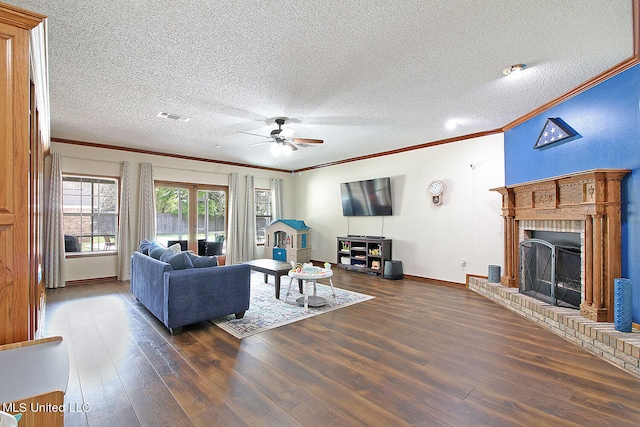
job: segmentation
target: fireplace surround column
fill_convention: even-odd
[[[585,221],[585,241],[583,251],[585,270],[585,278],[583,300],[582,306],[590,309],[593,305],[593,216],[587,215]]]
[[[505,271],[501,279],[501,285],[508,287],[518,287],[517,276],[518,265],[515,263],[518,258],[518,250],[517,246],[518,238],[518,233],[515,219],[512,217],[504,217],[505,234],[509,236],[505,240],[504,250],[505,256]]]
[[[593,289],[592,293],[593,301],[592,307],[597,311],[604,308],[602,287],[603,273],[602,269],[603,267],[603,260],[602,255],[603,251],[602,226],[603,215],[593,215],[593,247],[592,251],[593,273]]]

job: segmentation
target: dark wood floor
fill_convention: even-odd
[[[65,402],[79,408],[88,403],[89,412],[66,412],[66,426],[354,426],[479,426],[636,426],[640,424],[640,380],[507,310],[465,289],[408,280],[392,281],[358,273],[340,271],[333,277],[336,286],[374,295],[374,299],[240,340],[207,322],[186,327],[182,334],[174,337],[130,295],[127,282],[104,282],[47,291],[45,335],[63,335],[71,354],[71,374]]]

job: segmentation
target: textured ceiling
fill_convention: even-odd
[[[500,128],[573,89],[633,55],[632,0],[555,1],[551,0],[520,1],[506,0],[461,1],[385,0],[354,1],[336,0],[306,0],[164,1],[8,0],[13,4],[48,16],[51,118],[52,137],[292,170]],[[296,137],[325,139],[322,146],[303,147],[289,156],[272,156],[269,144],[251,146],[267,139],[240,132],[268,135],[277,117],[288,117]],[[527,63],[527,67],[520,75],[502,76],[502,69],[514,63]],[[159,111],[189,116],[188,123],[158,118]],[[460,125],[449,131],[444,124],[454,118]]]

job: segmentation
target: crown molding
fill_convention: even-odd
[[[46,19],[46,16],[20,8],[15,6],[0,2],[0,23],[6,24],[23,29],[30,30],[37,26]]]
[[[76,145],[88,147],[122,151],[142,154],[159,156],[180,159],[196,161],[240,167],[272,171],[276,172],[291,173],[290,170],[266,167],[226,161],[190,156],[168,153],[166,153],[128,147],[110,145],[90,142],[56,138],[51,138],[51,142],[52,142]]]

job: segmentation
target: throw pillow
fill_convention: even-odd
[[[194,264],[194,268],[198,268],[215,267],[218,265],[216,256],[202,256],[197,260],[196,260]]]
[[[166,252],[171,253],[169,254],[173,254],[175,253],[171,250],[167,248],[163,247],[158,247],[156,248],[150,248],[149,251],[149,256],[156,259],[160,260],[162,255]]]
[[[191,261],[194,268],[199,268],[214,267],[218,266],[217,259],[215,256],[199,256],[189,252],[189,257]]]
[[[190,258],[186,252],[181,252],[175,255],[172,251],[168,251],[161,258],[162,261],[169,263],[174,270],[177,270],[194,268]],[[167,255],[166,259],[162,259]]]
[[[196,254],[192,251],[185,251],[193,264],[200,256]],[[194,266],[195,268],[195,265]]]
[[[168,249],[172,250],[174,254],[177,254],[181,252],[181,246],[179,242],[168,247]]]
[[[154,249],[161,248],[165,249],[167,248],[163,245],[155,241],[152,241],[150,244],[148,251],[149,255]]]
[[[143,239],[138,249],[139,252],[146,255],[149,255],[149,249],[152,243],[146,239]]]

